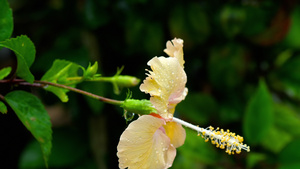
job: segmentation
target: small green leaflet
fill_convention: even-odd
[[[34,79],[34,77],[30,71],[29,69],[33,62],[34,62],[36,51],[35,52],[35,47],[33,43],[27,36],[23,35],[21,36],[16,37],[18,38],[12,38],[5,41],[0,42],[0,47],[4,47],[10,49],[16,54],[17,58],[17,68],[16,75],[22,78],[28,82],[33,83]]]
[[[0,41],[2,41],[10,37],[13,31],[13,22],[12,11],[9,7],[7,0],[0,0],[0,33]]]
[[[8,104],[14,111],[18,117],[24,125],[32,134],[37,140],[40,144],[42,150],[43,156],[46,166],[48,166],[48,161],[52,146],[52,132],[50,118],[48,114],[40,100],[35,96],[29,93],[24,91],[20,91],[16,90],[9,93],[5,96],[5,99]]]
[[[6,114],[7,112],[7,108],[5,104],[1,101],[0,102],[0,111],[2,114]]]
[[[74,87],[75,85],[72,81],[68,80],[68,77],[75,77],[79,75],[77,73],[79,68],[81,68],[78,64],[68,61],[64,60],[60,60],[58,59],[56,60],[55,60],[52,66],[44,75],[41,80],[55,83],[63,84]],[[69,91],[67,90],[52,86],[49,86],[45,87],[45,89],[53,93],[58,97],[59,97],[62,102],[66,102],[68,101],[68,97],[66,93]]]
[[[58,83],[63,84],[70,83],[70,81],[66,78],[70,77],[73,77],[78,76],[77,72],[80,67],[78,64],[68,61],[64,60],[60,60],[58,59],[56,60],[55,60],[52,66],[44,75],[41,80]]]
[[[266,136],[273,124],[273,102],[271,96],[265,83],[263,80],[260,80],[259,85],[255,93],[253,94],[251,99],[249,100],[248,105],[245,112],[244,121],[243,125],[244,135],[246,139],[249,144],[256,144],[262,141],[262,139]]]
[[[7,67],[0,70],[0,80],[2,80],[7,76],[9,75],[12,69],[10,68],[12,67]]]

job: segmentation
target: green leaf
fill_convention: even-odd
[[[292,136],[288,133],[276,127],[271,127],[269,131],[268,131],[263,139],[262,138],[261,144],[266,148],[275,153],[277,153],[281,151],[292,139]],[[272,140],[272,142],[269,141]]]
[[[266,135],[270,130],[271,127],[273,123],[273,110],[272,108],[273,104],[271,96],[265,83],[263,80],[260,80],[258,88],[249,101],[246,109],[243,126],[244,134],[244,135],[246,139],[249,144],[256,144],[260,142]]]
[[[281,79],[276,81],[275,80],[274,86],[276,86],[281,91],[286,93],[291,97],[299,99],[300,97],[300,86],[299,88],[300,80],[300,76],[298,72],[300,71],[300,66],[299,68],[300,60],[300,55],[296,55],[296,56],[291,57],[285,61],[283,65],[277,70],[276,69],[275,75],[277,79]]]
[[[33,43],[27,36],[23,35],[21,36],[16,37],[18,38],[12,38],[5,41],[0,42],[0,46],[5,47],[12,50],[16,55],[17,57],[17,70],[16,72],[17,76],[18,76],[31,83],[33,83],[34,79],[34,77],[30,71],[29,69],[33,62],[34,62],[36,51],[35,52],[35,47]]]
[[[25,126],[32,134],[37,140],[40,144],[42,150],[43,156],[46,166],[48,165],[48,161],[51,150],[52,144],[51,142],[52,138],[52,132],[50,118],[48,114],[40,100],[35,96],[27,92],[23,91],[14,91],[9,93],[5,96],[5,100],[14,111],[17,115],[18,117]]]
[[[84,137],[75,130],[67,129],[57,129],[53,131],[53,142],[52,140],[53,145],[51,154],[49,160],[48,165],[49,163],[49,168],[68,168],[71,166],[79,165],[84,162],[82,159],[87,156],[88,151],[88,147],[85,142]],[[38,169],[43,168],[43,160],[41,152],[40,152],[38,143],[34,140],[27,145],[21,155],[19,163],[19,169]]]
[[[277,153],[281,151],[294,137],[296,137],[300,136],[300,119],[298,116],[297,112],[290,106],[286,104],[281,103],[277,103],[275,104],[274,105],[274,121],[273,125],[268,132],[261,142],[264,147],[275,153]],[[272,144],[270,144],[270,140],[272,140]]]
[[[7,108],[5,104],[1,101],[0,102],[0,111],[2,114],[6,114],[7,112]]]
[[[292,136],[296,137],[300,136],[300,118],[297,111],[292,107],[286,104],[275,104],[274,109],[275,107],[274,113],[275,111],[274,117],[275,125],[283,131],[290,134]]]
[[[52,66],[44,75],[41,79],[43,81],[54,82],[52,83],[66,84],[66,85],[74,87],[76,83],[80,82],[78,81],[73,82],[75,81],[68,80],[68,77],[77,77],[79,68],[81,68],[78,64],[68,61],[64,60],[60,60],[59,59],[55,60]],[[52,86],[46,86],[45,89],[53,93],[58,97],[60,98],[62,102],[67,102],[68,100],[68,96],[65,94],[69,91],[67,90]]]
[[[300,167],[300,163],[295,163],[297,164],[288,164],[282,165],[278,168],[281,169],[299,169]]]
[[[247,156],[247,168],[252,168],[258,163],[261,161],[265,160],[267,157],[267,155],[265,154],[260,153],[256,153],[252,152],[253,153],[249,153]]]
[[[33,140],[27,144],[25,148],[21,154],[19,162],[19,168],[22,169],[36,169],[43,168],[45,164],[44,163],[43,155],[41,151],[40,152],[40,147],[39,143],[35,140]],[[53,146],[54,148],[54,145]]]
[[[300,7],[297,5],[294,9],[291,14],[291,25],[288,33],[285,38],[285,42],[288,46],[289,48],[300,49],[300,39],[294,37],[299,37],[300,35],[299,28],[300,30],[300,23],[299,19],[300,15]]]
[[[11,35],[13,31],[13,21],[12,10],[11,10],[7,1],[8,0],[1,0],[0,3],[0,26],[1,24],[0,31],[0,41],[2,41],[9,38]]]
[[[68,102],[69,99],[67,94],[65,94],[69,91],[66,89],[64,89],[48,85],[49,86],[44,87],[44,89],[51,92],[57,96],[62,102]]]
[[[298,72],[299,70],[300,72],[300,67],[298,66],[300,63],[300,55],[299,55],[292,57],[287,60],[277,72],[277,74],[280,78],[281,79],[285,80],[283,81],[288,81],[296,83],[300,83],[300,76]]]
[[[59,59],[55,60],[52,66],[44,75],[41,79],[41,80],[57,83],[63,84],[70,83],[73,82],[67,79],[69,77],[74,77],[78,76],[77,72],[80,67],[78,64],[68,61],[64,60],[60,60]]]
[[[5,77],[9,75],[12,69],[10,68],[12,67],[7,67],[0,70],[0,80],[4,79]]]
[[[293,141],[285,147],[279,155],[279,160],[280,164],[285,165],[298,164],[299,166],[300,162],[299,163],[300,155],[300,139],[298,139]],[[279,137],[278,139],[280,139]]]

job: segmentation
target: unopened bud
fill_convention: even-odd
[[[152,103],[148,100],[142,100],[130,99],[126,99],[123,103],[121,107],[125,109],[123,110],[137,114],[144,115],[152,113],[156,113],[157,112],[155,108],[153,107]]]
[[[114,77],[114,82],[120,87],[133,87],[137,85],[137,83],[138,85],[140,81],[141,80],[133,76],[123,75],[118,75]]]
[[[111,82],[113,83],[114,87],[114,92],[117,94],[119,94],[121,89],[125,87],[133,87],[137,85],[138,83],[139,85],[140,79],[137,78],[133,76],[123,75],[114,75],[116,76],[112,77]]]
[[[97,73],[98,69],[98,65],[97,61],[93,64],[95,65],[90,66],[92,65],[90,63],[84,74],[84,77],[87,78],[91,78]]]

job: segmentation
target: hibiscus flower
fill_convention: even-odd
[[[225,149],[228,154],[233,154],[233,151],[240,153],[241,149],[250,150],[247,146],[242,144],[243,138],[230,132],[225,132],[222,130],[215,130],[211,127],[205,129],[198,127],[174,117],[173,116],[176,105],[186,98],[188,90],[185,86],[187,81],[187,77],[184,70],[183,47],[183,40],[175,38],[171,41],[168,41],[166,45],[168,47],[163,51],[169,55],[169,57],[154,57],[147,63],[152,69],[148,71],[147,77],[140,86],[140,90],[151,95],[150,100],[157,113],[152,113],[149,115],[143,115],[131,123],[122,134],[120,138],[120,141],[117,147],[119,160],[119,166],[121,169],[125,168],[132,169],[165,169],[171,167],[176,155],[176,148],[180,147],[184,143],[186,135],[185,131],[182,126],[183,125],[197,131],[206,141],[210,140],[220,148]]]
[[[185,86],[187,79],[183,66],[184,62],[183,57],[183,40],[175,38],[172,42],[168,41],[167,43],[167,47],[164,51],[171,57],[155,57],[147,63],[151,67],[152,71],[147,71],[149,72],[148,76],[140,86],[140,90],[146,93],[149,93],[151,97],[150,100],[158,114],[145,115],[141,116],[130,124],[121,136],[118,148],[119,166],[120,168],[139,169],[161,169],[171,167],[176,155],[176,148],[183,144],[186,136],[185,131],[181,125],[172,121],[172,120],[176,105],[184,99],[187,94],[187,89]]]

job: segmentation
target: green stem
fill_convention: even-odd
[[[111,104],[120,106],[122,105],[124,101],[120,101],[107,98],[90,93],[79,89],[64,85],[50,82],[45,81],[35,80],[33,84],[27,82],[21,79],[14,79],[12,80],[0,80],[0,83],[15,83],[20,85],[24,85],[38,87],[44,87],[48,85],[49,85],[65,89],[78,93],[85,95],[94,99],[96,99],[103,102]]]
[[[78,77],[68,77],[67,80],[74,81],[80,81],[84,78],[80,76],[76,76]]]
[[[84,79],[84,81],[94,81],[107,82],[111,82],[113,77],[96,77],[92,79]],[[83,77],[79,76],[75,77],[68,77],[67,80],[72,81],[78,81],[78,82],[83,80]]]

